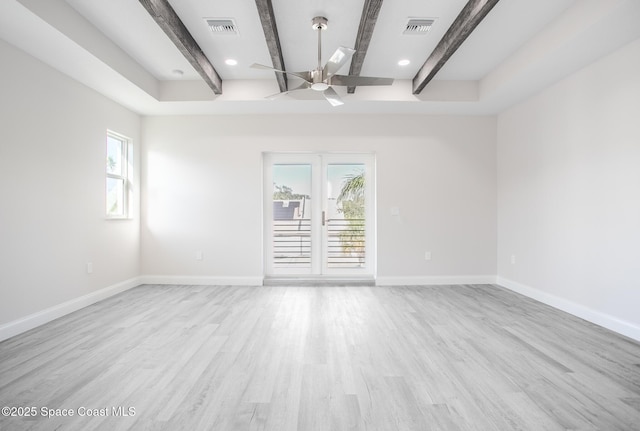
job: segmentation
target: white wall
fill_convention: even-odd
[[[378,277],[382,283],[490,281],[496,277],[496,204],[495,117],[377,116],[337,116],[223,116],[155,117],[143,119],[143,179],[142,274],[158,277],[149,280],[193,280],[183,276],[212,280],[243,279],[260,280],[263,274],[262,247],[262,151],[283,151],[375,152],[377,157]],[[389,210],[393,206],[400,207],[401,217],[392,217]],[[424,251],[432,251],[433,260],[429,262],[424,260]],[[203,251],[203,261],[195,260],[195,251]]]
[[[498,115],[498,270],[500,283],[640,340],[640,39],[569,77],[538,95]],[[515,264],[511,263],[511,255],[515,255]]]
[[[140,120],[138,116],[0,40],[0,163],[0,339],[14,331],[5,324],[97,292],[138,276],[140,264],[139,227],[139,204],[134,202],[133,219],[125,221],[105,221],[105,135],[108,128],[132,138],[136,149],[134,160],[139,162]],[[93,262],[94,273],[89,275],[86,270],[86,262]],[[24,330],[26,323],[15,330]],[[139,197],[139,186],[134,193]]]

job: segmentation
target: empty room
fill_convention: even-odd
[[[0,430],[332,430],[638,430],[640,424],[640,0],[308,0],[2,0],[0,12]]]

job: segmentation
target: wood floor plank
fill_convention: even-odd
[[[37,407],[38,417],[0,417],[1,430],[269,430],[274,431],[363,430],[634,430],[640,422],[640,343],[496,286],[482,285],[380,287],[356,286],[276,286],[252,287],[193,286],[146,286],[135,288],[0,343],[0,406]],[[74,410],[75,417],[42,417],[41,408]],[[78,415],[81,408],[109,410],[107,416]],[[134,415],[120,415],[132,406]]]

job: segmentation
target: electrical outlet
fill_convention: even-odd
[[[203,252],[201,251],[196,251],[195,254],[195,259],[199,261],[202,261],[203,259]]]
[[[430,261],[432,257],[432,255],[430,251],[426,251],[424,257],[424,258],[426,261]]]
[[[511,256],[510,260],[511,264],[515,264],[516,262],[516,257],[515,255],[511,255]]]
[[[93,271],[93,264],[90,262],[89,261],[86,265],[86,268],[87,274],[91,274]]]

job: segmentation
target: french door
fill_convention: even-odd
[[[264,153],[265,188],[264,192],[265,242],[265,276],[271,276],[373,278],[375,265],[374,224],[374,157],[369,154],[288,154]]]

